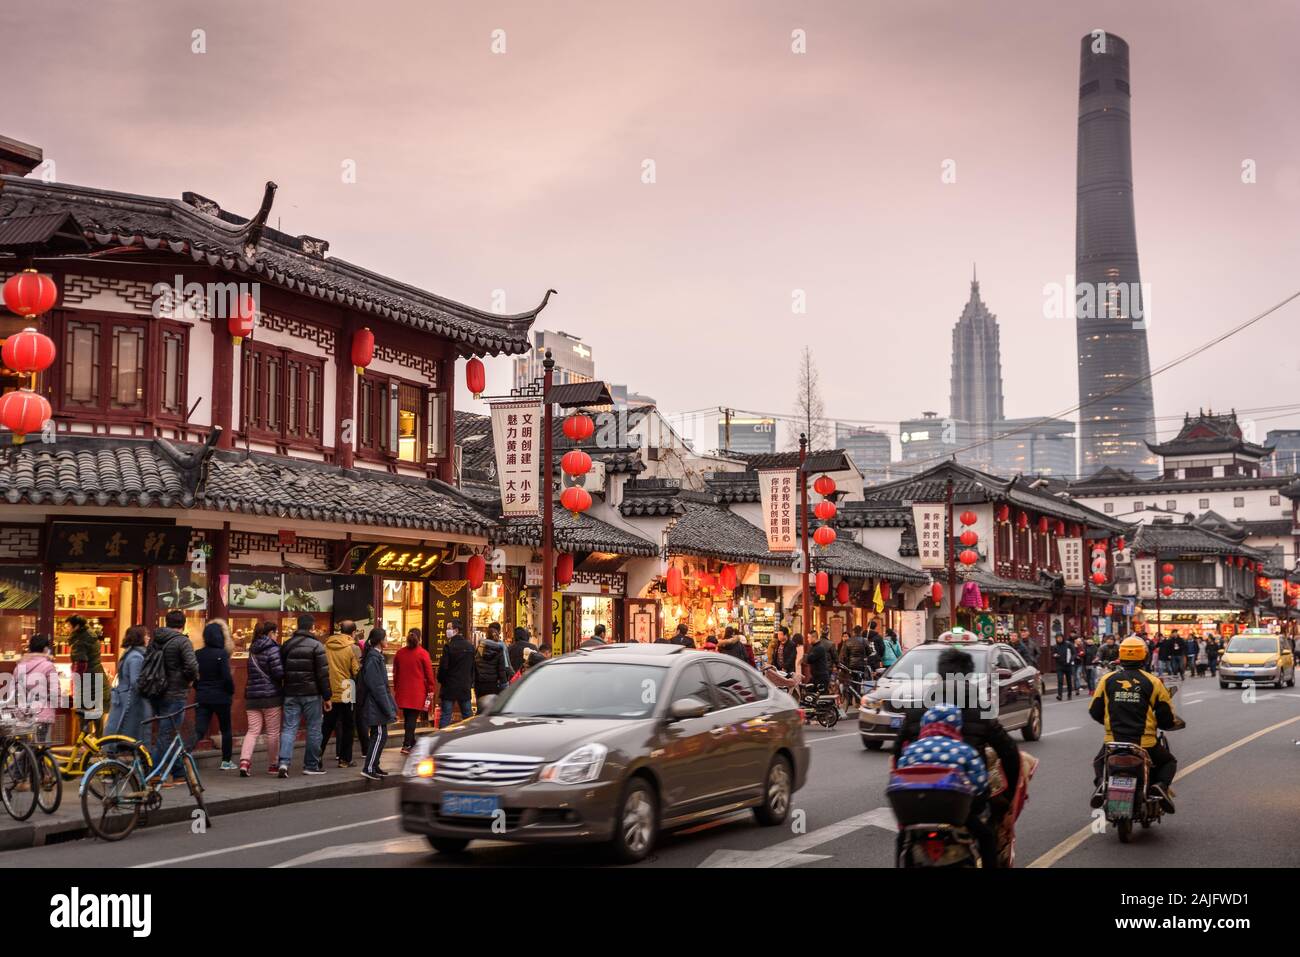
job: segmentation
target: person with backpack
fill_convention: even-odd
[[[356,707],[356,681],[362,664],[354,652],[356,624],[350,620],[338,622],[338,631],[326,640],[325,646],[329,669],[332,696],[331,707],[324,716],[322,724],[322,752],[326,745],[337,728],[336,755],[339,769],[354,767],[353,754],[354,727],[357,722]]]
[[[370,744],[362,774],[367,779],[380,780],[388,774],[379,765],[388,736],[387,726],[396,718],[396,705],[388,686],[387,669],[383,652],[387,635],[381,628],[372,628],[368,636],[362,667],[360,684],[364,687],[361,720],[370,729]]]
[[[141,697],[148,701],[153,713],[160,719],[152,726],[158,737],[146,742],[156,766],[181,726],[189,688],[199,677],[198,662],[190,639],[182,630],[186,622],[184,612],[175,609],[166,613],[165,627],[155,630],[153,639],[146,650],[136,685]],[[170,780],[163,785],[169,787],[184,782],[184,762],[176,761]]]
[[[474,664],[474,691],[476,699],[481,700],[486,697],[495,695],[508,685],[512,672],[508,664],[504,645],[492,637],[493,632],[490,628],[488,637],[480,641],[475,653]]]
[[[205,626],[203,633],[204,647],[195,654],[200,671],[196,686],[196,703],[194,733],[190,747],[192,751],[198,740],[207,735],[212,719],[216,717],[221,733],[222,759],[220,770],[237,770],[232,758],[233,748],[233,732],[231,718],[231,707],[235,687],[227,649],[228,628],[224,620],[214,619]]]
[[[253,639],[249,647],[245,701],[248,725],[241,748],[239,767],[241,777],[250,777],[253,754],[259,735],[265,735],[270,775],[278,774],[278,757],[280,744],[283,703],[283,666],[278,639],[278,631],[274,622],[264,621],[255,626]]]
[[[311,614],[303,614],[298,617],[297,630],[280,648],[284,672],[284,712],[280,744],[278,773],[280,778],[288,778],[296,735],[300,724],[305,724],[306,739],[303,774],[320,775],[326,773],[321,762],[323,713],[331,708],[332,693],[327,655],[324,646],[312,631],[315,621]]]
[[[410,754],[415,744],[415,729],[420,716],[428,714],[435,684],[431,659],[427,651],[420,643],[420,633],[418,629],[411,629],[407,636],[406,646],[396,652],[393,661],[393,685],[396,706],[401,709],[404,722],[402,754]]]
[[[508,664],[517,674],[523,667],[529,656],[529,653],[537,650],[535,645],[530,640],[528,629],[520,626],[514,629],[513,639],[508,649]]]

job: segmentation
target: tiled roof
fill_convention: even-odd
[[[137,246],[171,253],[286,288],[294,292],[396,321],[458,342],[468,354],[524,353],[530,349],[527,332],[550,295],[532,310],[508,317],[468,307],[324,254],[329,243],[306,236],[294,237],[264,226],[274,188],[270,183],[259,216],[251,221],[222,210],[210,201],[190,193],[178,200],[122,193],[7,175],[0,177],[0,224],[10,218],[59,213],[71,214],[93,247]]]
[[[553,512],[555,543],[562,552],[599,552],[650,557],[659,554],[658,546],[649,540],[590,515],[581,515],[575,519],[567,510],[557,507]],[[534,518],[503,519],[500,527],[491,534],[493,543],[541,547],[541,525],[539,520]]]
[[[1248,476],[1177,479],[1153,478],[1118,481],[1073,483],[1069,486],[1070,494],[1080,500],[1097,497],[1124,496],[1132,495],[1137,498],[1153,494],[1173,494],[1206,491],[1248,490],[1253,489],[1276,488],[1288,495],[1287,488],[1296,478],[1291,475],[1273,476]],[[1294,488],[1288,497],[1300,497],[1300,482],[1296,482]]]
[[[1219,415],[1202,413],[1195,418],[1185,414],[1184,425],[1176,437],[1165,443],[1145,443],[1153,453],[1164,456],[1241,452],[1256,457],[1263,457],[1271,451],[1271,447],[1261,446],[1247,441],[1238,423],[1235,412]]]
[[[724,503],[745,503],[761,501],[761,494],[758,471],[735,471],[733,472],[715,472],[706,477],[706,487]]]
[[[824,549],[813,545],[811,551],[815,569],[850,578],[873,578],[918,584],[929,581],[929,575],[890,559],[862,546],[848,536],[841,534],[834,543]]]
[[[55,445],[31,442],[13,448],[8,455],[0,458],[0,492],[11,505],[20,503],[64,505],[194,507],[195,499],[174,462],[151,442],[88,442],[61,438]]]
[[[1179,524],[1149,523],[1140,526],[1132,544],[1136,553],[1151,553],[1163,557],[1179,554],[1238,555],[1255,560],[1263,560],[1265,553],[1237,543],[1223,536],[1193,524]]]
[[[744,461],[749,469],[757,470],[787,468],[797,468],[799,464],[799,451],[791,451],[768,453],[745,453],[732,450],[726,453],[727,457]],[[808,472],[834,472],[850,470],[854,467],[845,450],[817,450],[807,452],[805,467]]]
[[[980,569],[961,569],[958,573],[958,582],[974,581],[982,592],[994,595],[1000,595],[1021,598],[1051,598],[1054,592],[1049,585],[1030,582],[1022,580],[1005,578],[997,575],[990,570]],[[947,583],[942,573],[937,580]]]

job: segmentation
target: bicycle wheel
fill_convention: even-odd
[[[142,742],[127,735],[117,734],[110,734],[97,739],[100,753],[106,758],[112,758],[130,764],[135,757],[139,757],[139,765],[147,775],[152,766],[152,757],[146,745]]]
[[[24,821],[34,813],[40,788],[40,773],[35,755],[30,746],[24,742],[13,740],[7,744],[0,759],[0,798],[6,810],[14,820]]]
[[[102,761],[87,770],[81,792],[81,803],[83,818],[89,830],[96,836],[106,841],[118,841],[129,835],[137,825],[142,805],[140,794],[145,789],[133,766],[117,761]],[[98,795],[86,786],[93,780],[99,783]]]
[[[206,809],[203,797],[204,787],[199,776],[195,760],[191,754],[187,753],[183,756],[183,762],[185,778],[191,794],[194,798],[197,806],[201,813],[206,827],[211,825],[211,819]]]
[[[42,811],[48,814],[54,813],[61,805],[63,787],[61,770],[57,761],[47,748],[37,750],[37,757],[40,774],[40,787],[38,797],[38,804]]]

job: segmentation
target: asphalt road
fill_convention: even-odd
[[[1189,727],[1168,737],[1181,765],[1175,787],[1178,811],[1122,846],[1113,831],[1095,835],[1090,829],[1091,760],[1100,743],[1100,728],[1088,719],[1086,698],[1046,703],[1043,739],[1022,746],[1041,760],[1018,831],[1018,866],[1191,868],[1214,866],[1293,867],[1300,865],[1295,797],[1300,788],[1300,690],[1259,690],[1253,702],[1243,701],[1241,690],[1220,690],[1212,679],[1187,680],[1175,700]],[[603,863],[600,855],[589,850],[478,842],[464,856],[446,857],[432,853],[422,837],[404,834],[397,824],[396,791],[381,791],[216,817],[209,832],[194,835],[186,825],[148,827],[113,845],[85,840],[0,854],[0,864],[10,867],[433,866],[562,866]],[[888,752],[865,752],[851,720],[830,731],[810,729],[813,759],[809,782],[795,797],[793,823],[781,828],[761,828],[747,811],[664,838],[645,867],[750,866],[889,867],[894,829],[883,794],[890,758]]]

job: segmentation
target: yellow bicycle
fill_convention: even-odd
[[[51,747],[46,752],[53,761],[62,777],[69,780],[81,777],[87,768],[105,759],[120,758],[129,763],[136,757],[145,769],[152,768],[152,759],[147,747],[137,739],[121,734],[96,735],[92,726],[82,726],[74,744],[70,746]]]

